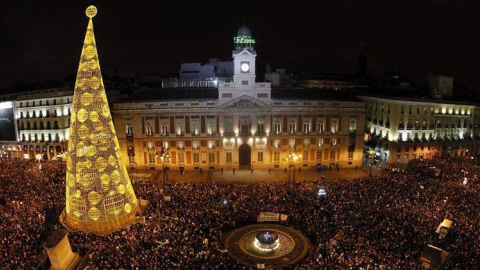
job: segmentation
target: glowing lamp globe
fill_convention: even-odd
[[[97,12],[97,8],[95,6],[91,5],[92,6],[87,7],[86,12],[86,16],[90,18],[94,18],[92,17],[96,16]]]

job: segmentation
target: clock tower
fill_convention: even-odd
[[[253,47],[255,40],[251,36],[251,31],[244,26],[238,30],[237,36],[234,38],[235,48],[232,53],[232,56],[234,60],[234,81],[237,85],[239,84],[245,87],[252,87],[255,82],[255,63],[256,53]]]
[[[242,96],[249,96],[260,99],[270,99],[271,93],[270,83],[255,83],[256,74],[255,63],[257,53],[254,49],[255,40],[252,38],[251,31],[246,27],[244,26],[238,30],[237,34],[234,38],[235,49],[233,50],[232,54],[234,65],[234,69],[233,82],[219,84],[219,98],[221,103]]]

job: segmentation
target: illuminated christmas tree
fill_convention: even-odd
[[[61,218],[63,222],[70,230],[106,234],[136,222],[136,215],[139,210],[139,205],[123,161],[108,104],[101,73],[94,35],[92,18],[97,14],[97,9],[93,6],[89,6],[86,11],[89,21],[79,64],[74,93],[70,126],[70,137],[68,145],[66,184],[66,206],[65,211]]]

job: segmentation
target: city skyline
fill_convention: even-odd
[[[450,1],[433,1],[420,3],[410,6],[406,3],[401,4],[371,3],[355,4],[347,2],[339,4],[302,2],[294,6],[276,2],[261,3],[247,2],[237,5],[211,1],[207,3],[144,3],[137,5],[120,1],[90,1],[86,3],[62,3],[46,5],[27,1],[21,6],[21,1],[5,9],[3,16],[5,23],[0,30],[12,41],[2,45],[2,57],[8,65],[0,65],[1,82],[0,87],[5,88],[16,82],[22,81],[27,83],[49,79],[60,79],[75,72],[76,55],[79,51],[78,40],[82,21],[77,19],[85,4],[96,4],[102,11],[102,23],[97,31],[102,34],[97,44],[102,49],[103,68],[108,74],[118,70],[121,75],[177,73],[182,62],[204,62],[209,58],[229,59],[236,30],[245,23],[257,41],[256,48],[261,54],[258,60],[258,69],[263,70],[266,61],[274,67],[281,66],[294,73],[357,73],[359,44],[365,41],[368,58],[368,71],[374,74],[382,74],[387,70],[403,72],[417,84],[426,84],[428,71],[453,76],[457,85],[478,89],[473,60],[478,41],[478,30],[474,29],[469,9],[462,6],[463,15],[458,13],[460,7],[453,6]],[[14,23],[19,18],[23,19]]]

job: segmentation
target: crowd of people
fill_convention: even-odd
[[[148,182],[133,182],[137,197],[148,200],[150,204],[144,212],[145,221],[106,236],[78,233],[69,233],[71,245],[86,244],[91,247],[82,267],[88,269],[250,269],[220,251],[224,237],[231,230],[244,225],[256,223],[256,216],[261,212],[277,212],[290,216],[284,225],[294,227],[305,234],[312,242],[312,248],[306,258],[290,269],[407,269],[421,269],[420,255],[428,243],[451,252],[450,269],[480,269],[480,169],[478,159],[463,158],[412,161],[404,172],[382,177],[370,177],[359,179],[320,179],[294,184],[285,182],[245,184],[233,183],[169,183],[162,195],[159,188]],[[65,165],[61,162],[44,162],[9,159],[0,159],[0,267],[34,269],[46,255],[41,246],[50,232],[46,224],[48,213],[54,209],[63,209],[65,192]],[[444,218],[452,219],[454,225],[444,239],[434,232]],[[319,198],[317,190],[322,186],[326,188],[326,197]],[[171,200],[164,200],[164,194],[171,195]]]

